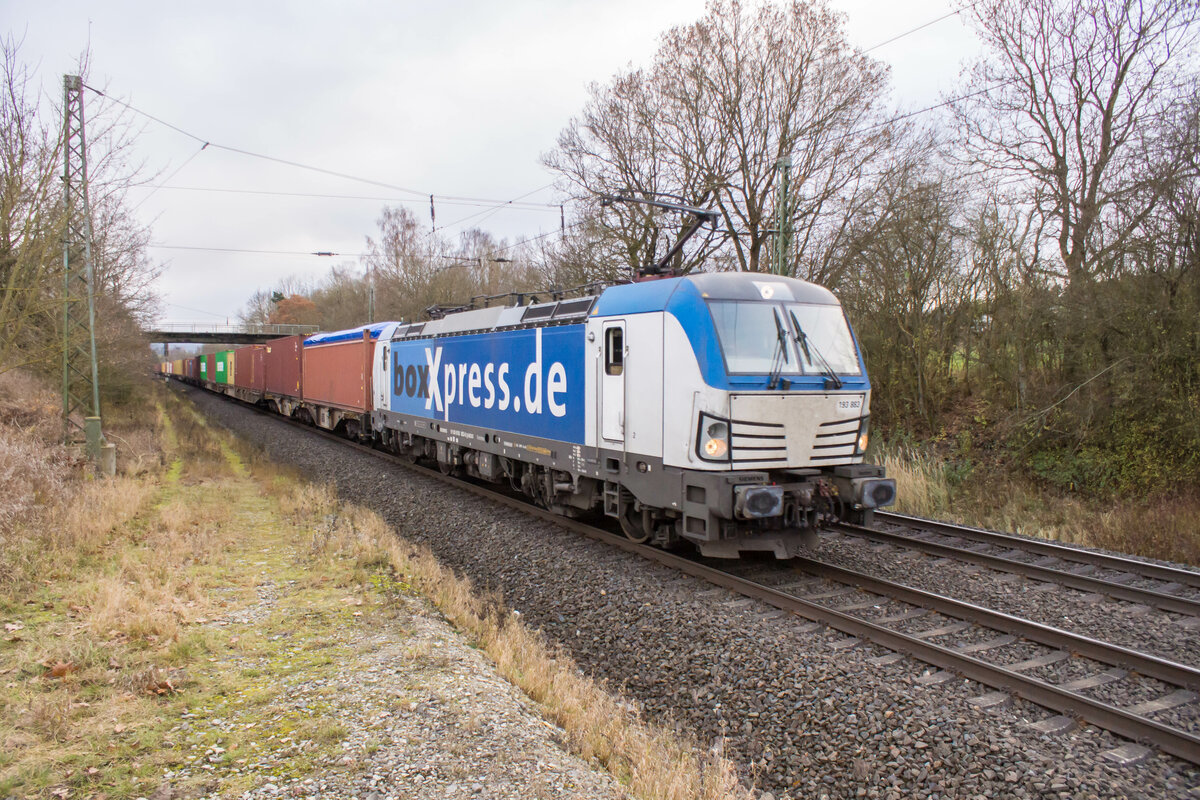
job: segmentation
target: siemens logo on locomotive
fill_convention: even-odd
[[[585,325],[567,326],[391,343],[391,411],[396,412],[583,444],[585,430],[584,385]]]

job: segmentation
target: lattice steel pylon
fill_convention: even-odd
[[[81,76],[64,74],[62,147],[64,155],[63,194],[65,222],[63,236],[63,260],[64,282],[63,309],[62,387],[64,439],[71,442],[81,430],[86,430],[89,450],[98,449],[101,443],[99,426],[100,406],[95,334],[94,279],[91,218],[88,194],[84,108]],[[73,413],[84,418],[85,424],[81,427],[79,419],[72,419]]]

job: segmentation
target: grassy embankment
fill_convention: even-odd
[[[262,781],[355,767],[342,745],[347,733],[335,714],[337,699],[298,710],[280,692],[283,675],[318,681],[345,661],[355,631],[378,631],[381,625],[406,635],[397,597],[426,597],[565,730],[576,753],[609,769],[638,797],[703,798],[738,796],[730,765],[644,724],[540,640],[421,550],[405,545],[374,513],[341,504],[327,488],[308,485],[240,448],[230,437],[209,428],[188,403],[158,388],[148,404],[106,417],[106,428],[123,453],[118,478],[82,481],[68,454],[38,438],[56,428],[53,398],[28,385],[14,387],[10,376],[0,398],[0,496],[7,497],[0,524],[0,796],[126,798],[150,794],[166,781],[181,795],[217,791],[230,796]]]
[[[1108,503],[1073,496],[997,470],[976,467],[965,473],[954,463],[907,446],[884,446],[872,455],[897,481],[898,503],[889,510],[1066,542],[1101,547],[1121,552],[1200,566],[1200,498],[1175,496]]]

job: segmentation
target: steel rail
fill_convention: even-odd
[[[1041,706],[1077,718],[1134,741],[1145,742],[1189,762],[1200,764],[1200,737],[1110,705],[947,648],[899,632],[670,553],[628,539],[528,504],[524,501],[426,468],[390,453],[252,406],[240,405],[293,426],[359,450],[367,454],[588,537],[799,616],[826,625],[848,635],[868,640],[993,688],[1003,690]]]
[[[864,591],[937,612],[946,616],[961,619],[1113,666],[1123,668],[1180,687],[1200,690],[1200,668],[1195,667],[1086,637],[1075,633],[961,601],[942,595],[862,574],[820,561],[801,557],[792,559],[789,563],[817,576],[841,583],[856,586]]]
[[[1087,592],[1091,592],[1191,616],[1200,616],[1200,601],[1190,599],[1158,591],[1127,586],[1119,583],[1040,566],[1016,560],[923,540],[901,534],[887,532],[846,523],[838,523],[830,529],[859,537],[918,550],[934,555],[977,564],[1001,571],[1014,573]]]
[[[1195,588],[1200,588],[1200,571],[1160,565],[1129,558],[1085,550],[1059,543],[1029,538],[968,526],[960,525],[890,512],[877,511],[874,516],[877,521],[899,524],[912,528],[919,528],[942,534],[1025,551],[1037,554],[1124,572],[1131,572],[1160,581],[1177,583]]]

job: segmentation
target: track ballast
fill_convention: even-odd
[[[718,585],[726,587],[828,625],[839,630],[844,629],[853,636],[865,636],[859,623],[843,618],[850,616],[813,602],[804,601],[742,579],[735,575],[665,553],[640,547],[620,537],[530,507],[523,502],[500,496],[477,487],[455,482],[458,487],[475,493],[488,495],[491,500],[519,509],[524,514],[532,514],[556,525],[572,528],[626,551],[634,552],[688,574],[698,576]],[[361,450],[371,453],[374,457],[395,461],[392,456],[359,446]],[[445,478],[434,471],[417,468],[422,475],[441,481]],[[901,641],[884,632],[883,636],[890,639],[897,650],[906,651],[900,645]],[[347,442],[337,437],[326,437],[334,439],[344,446]],[[1163,748],[1172,751],[1178,749],[1168,743]],[[305,428],[308,432],[328,436],[310,428]],[[1086,719],[1091,712],[1078,712]],[[981,675],[980,680],[988,682],[987,678]],[[1188,739],[1181,740],[1188,746]],[[1017,695],[1025,696],[1020,690]],[[1186,750],[1180,754],[1186,756]]]

